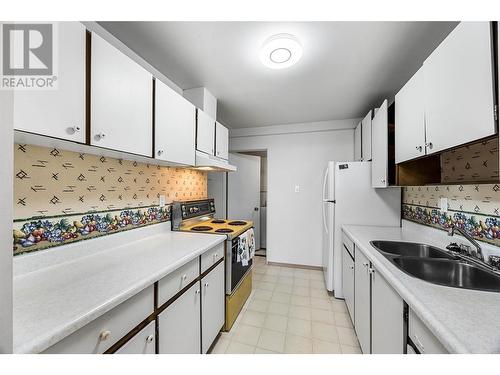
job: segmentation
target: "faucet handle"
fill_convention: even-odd
[[[492,255],[490,255],[489,258],[489,264],[494,268],[497,270],[500,270],[500,256]]]
[[[453,242],[446,246],[446,249],[452,252],[460,253],[461,252],[461,248],[457,243]]]

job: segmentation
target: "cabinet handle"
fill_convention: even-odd
[[[428,147],[430,149],[434,148],[433,147],[433,143],[431,142],[429,142],[425,144],[427,148]]]
[[[199,294],[200,292],[200,291],[198,288],[195,292],[195,294]]]
[[[158,150],[157,153],[158,156],[161,156],[164,152],[164,150]]]
[[[147,335],[146,342],[148,343],[152,343],[154,341],[154,337],[153,335],[149,335],[148,337]]]
[[[206,287],[210,286],[209,285],[209,283],[207,282],[203,285]]]
[[[369,268],[368,271],[370,274],[375,274],[375,269],[373,268]]]
[[[416,146],[416,150],[420,152],[422,152],[422,146]]]
[[[381,179],[381,183],[384,184],[386,183],[386,180],[385,179]]]
[[[106,134],[101,132],[102,133],[98,133],[95,137],[97,141],[104,139],[106,136]]]
[[[187,279],[187,275],[185,274],[183,275],[182,276],[182,280],[186,280]]]
[[[111,332],[108,330],[102,330],[99,335],[99,339],[100,341],[104,341],[108,340],[111,336]]]
[[[364,262],[363,261],[363,266],[366,267],[370,266],[369,265],[368,263]]]
[[[76,125],[68,128],[68,132],[72,134],[79,133],[81,130],[80,126]]]
[[[354,270],[354,266],[352,264],[350,267],[351,270]]]

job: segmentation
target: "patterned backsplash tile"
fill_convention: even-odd
[[[483,241],[500,246],[500,184],[475,184],[473,185],[449,185],[427,186],[412,186],[403,188],[403,218],[423,224],[446,230],[456,223],[477,239]],[[440,207],[440,198],[448,198],[448,212],[441,212]]]
[[[170,219],[170,207],[158,208],[159,195],[165,195],[167,203],[176,200],[202,199],[207,197],[207,172],[178,168],[166,167],[61,150],[16,143],[14,157],[14,254],[65,244],[74,241],[134,228]]]

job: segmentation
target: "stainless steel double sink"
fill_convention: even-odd
[[[371,241],[371,245],[402,271],[414,277],[436,284],[460,288],[500,292],[500,275],[486,268],[465,259],[433,246],[417,243],[390,241]]]

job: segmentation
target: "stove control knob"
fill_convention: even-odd
[[[194,208],[192,206],[189,210],[190,213],[193,213],[194,212]]]

